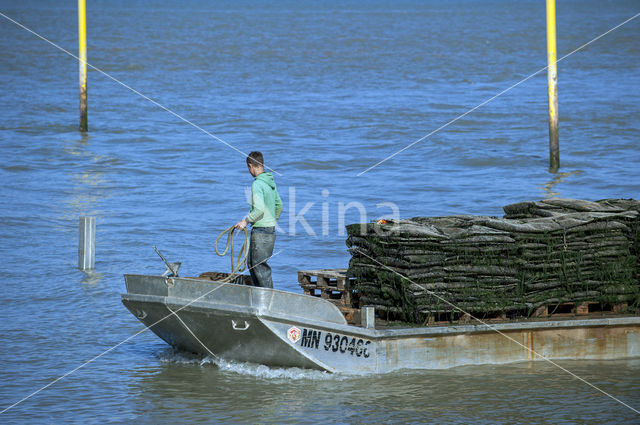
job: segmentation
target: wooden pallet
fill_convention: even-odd
[[[603,304],[594,301],[592,302],[588,302],[574,303],[570,302],[566,303],[545,305],[538,307],[531,317],[545,317],[564,314],[567,315],[588,315],[592,313],[604,312],[613,313],[620,313],[627,309],[627,303],[617,304]]]
[[[358,308],[349,307],[338,305],[338,307],[343,314],[348,323],[352,325],[360,325],[361,321],[361,310]]]
[[[564,318],[572,316],[585,316],[601,314],[619,314],[624,312],[628,307],[626,303],[618,304],[603,304],[593,301],[588,301],[590,302],[551,304],[538,307],[528,318],[526,310],[506,313],[502,312],[478,313],[473,314],[473,317],[489,323],[498,323],[513,320],[518,320],[530,318]],[[464,324],[474,322],[471,315],[467,313],[456,312],[433,313],[428,319],[427,324],[432,325],[450,323]]]
[[[357,294],[354,287],[355,278],[348,277],[346,274],[347,269],[323,269],[319,270],[308,270],[298,271],[298,282],[306,295],[317,296],[331,301],[339,306],[350,307],[357,307]]]

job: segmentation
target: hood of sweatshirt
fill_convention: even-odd
[[[263,172],[256,177],[256,180],[258,180],[265,183],[270,187],[275,190],[276,186],[273,176],[271,172]]]

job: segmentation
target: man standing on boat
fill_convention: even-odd
[[[283,207],[272,173],[264,171],[264,160],[261,152],[253,151],[246,158],[247,165],[250,173],[254,178],[252,186],[251,206],[249,214],[235,225],[236,229],[243,230],[248,224],[252,225],[249,253],[247,261],[253,286],[273,288],[271,269],[266,261],[272,256],[276,237],[275,229],[276,223],[281,214]]]

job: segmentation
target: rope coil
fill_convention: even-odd
[[[235,259],[234,250],[234,233],[236,229],[235,226],[231,226],[219,234],[215,242],[214,247],[215,251],[218,256],[225,256],[229,251],[231,259],[231,272],[229,276],[221,281],[224,282],[229,282],[233,281],[237,274],[247,269],[247,261],[249,249],[249,234],[246,228],[243,229],[244,235],[244,241],[237,257]],[[223,252],[220,252],[218,248],[218,243],[224,234],[228,234],[225,248]]]

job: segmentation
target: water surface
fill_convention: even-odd
[[[262,150],[276,177],[285,206],[272,267],[277,288],[298,292],[296,270],[347,266],[343,224],[362,220],[356,204],[363,206],[368,221],[392,212],[391,202],[402,217],[471,213],[502,216],[501,205],[554,195],[584,199],[640,198],[640,20],[635,20],[559,62],[561,172],[549,173],[545,71],[362,175],[366,169],[546,66],[544,2],[468,1],[237,2],[193,1],[90,2],[88,13],[89,63],[244,152]],[[227,271],[229,260],[216,257],[212,245],[218,233],[246,214],[245,189],[252,183],[242,155],[92,69],[89,73],[89,134],[78,133],[78,61],[0,16],[0,255],[4,278],[0,299],[0,408],[7,407],[143,329],[120,303],[124,273],[159,273],[165,269],[151,247],[156,244],[171,261],[183,261],[183,276],[211,270]],[[546,363],[456,368],[445,371],[400,372],[382,376],[347,377],[246,365],[221,365],[173,351],[147,331],[1,415],[2,422],[165,423],[185,422],[238,423],[398,423],[631,423],[639,420],[631,410]],[[640,12],[636,1],[563,1],[558,4],[558,58],[563,56]],[[77,52],[75,3],[1,0],[0,11],[70,52]],[[562,365],[628,404],[640,409],[640,375],[636,359],[605,362],[565,361]],[[87,275],[76,269],[78,216],[97,216],[96,271]]]

